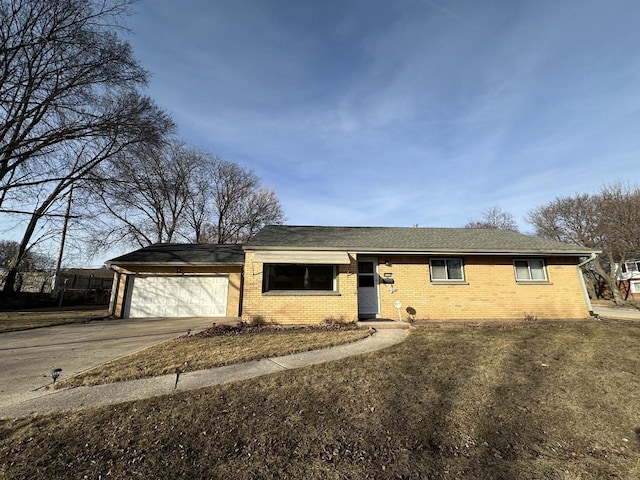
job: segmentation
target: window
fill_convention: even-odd
[[[520,259],[514,261],[514,266],[516,281],[546,281],[547,279],[544,261],[541,259]]]
[[[375,287],[375,269],[374,262],[369,260],[365,261],[358,261],[358,288],[367,287]]]
[[[461,258],[448,258],[444,259],[430,259],[430,271],[431,281],[464,281],[463,263]]]
[[[332,265],[323,265],[275,264],[264,264],[263,287],[263,292],[282,290],[302,290],[335,291],[335,267]]]

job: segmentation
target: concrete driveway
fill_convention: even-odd
[[[194,333],[210,326],[214,323],[223,323],[227,319],[207,318],[187,318],[185,319],[127,319],[96,321],[84,324],[73,324],[0,334],[0,407],[39,395],[35,390],[51,382],[51,371],[53,367],[62,368],[61,379],[114,359],[137,351],[163,341],[185,334],[189,328]]]

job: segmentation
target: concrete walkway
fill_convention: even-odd
[[[0,418],[16,418],[34,414],[45,414],[92,406],[109,405],[196,389],[208,386],[249,379],[266,374],[327,362],[382,349],[401,342],[408,335],[405,329],[383,329],[364,339],[353,343],[317,350],[230,365],[213,369],[182,373],[177,381],[175,374],[137,380],[95,386],[49,391],[33,391],[18,401],[6,404],[0,404]]]
[[[595,306],[594,304],[593,309],[594,313],[601,319],[610,320],[636,320],[640,321],[640,310],[632,308],[617,307],[613,307]]]

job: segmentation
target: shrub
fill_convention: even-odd
[[[347,320],[345,316],[335,317],[331,316],[326,318],[322,320],[321,326],[332,329],[353,329],[358,328],[356,321],[351,320]]]
[[[272,322],[267,321],[263,316],[259,315],[255,315],[251,317],[251,320],[249,324],[250,326],[255,327],[265,326]]]

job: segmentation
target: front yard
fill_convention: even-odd
[[[73,323],[82,323],[105,318],[108,314],[107,308],[103,306],[95,308],[82,307],[73,309],[66,308],[54,309],[47,309],[23,311],[6,311],[0,312],[0,333],[14,331],[68,324]]]
[[[410,478],[451,479],[540,479],[581,480],[609,478],[640,479],[640,354],[640,324],[586,321],[582,322],[538,322],[478,327],[429,327],[414,331],[404,342],[386,350],[246,381],[113,406],[0,422],[0,478],[268,478],[313,479]]]
[[[336,345],[353,342],[370,336],[368,331],[355,328],[355,325],[329,325],[301,328],[289,328],[270,325],[255,327],[242,324],[238,326],[217,325],[196,335],[180,337],[113,361],[53,384],[52,387],[59,388],[94,385],[212,368],[236,363],[330,347]]]

